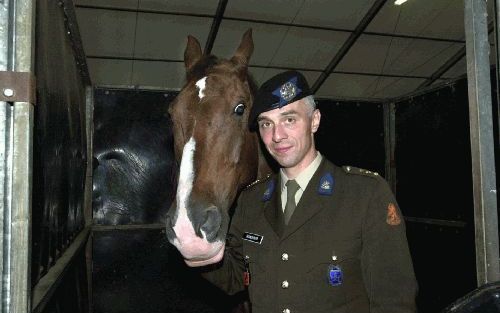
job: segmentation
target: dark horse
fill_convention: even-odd
[[[189,266],[201,266],[218,262],[223,257],[229,221],[229,210],[241,190],[257,178],[270,171],[265,159],[261,153],[257,135],[248,130],[248,115],[251,108],[256,87],[248,73],[248,63],[253,50],[252,32],[248,30],[243,36],[242,40],[231,60],[220,59],[212,55],[202,55],[200,44],[194,37],[189,36],[184,58],[187,75],[186,83],[169,109],[173,123],[175,156],[180,165],[178,185],[175,203],[168,212],[166,232],[169,240],[181,253]]]

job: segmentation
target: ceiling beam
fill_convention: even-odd
[[[333,58],[325,69],[313,85],[312,88],[312,92],[316,93],[318,90],[326,80],[331,72],[332,72],[345,56],[355,43],[359,37],[364,31],[373,19],[378,13],[388,0],[377,0],[365,15],[356,28]]]
[[[211,54],[212,48],[218,33],[219,28],[227,5],[228,0],[219,0],[218,6],[216,12],[216,14],[212,22],[211,28],[207,39],[204,51],[204,54],[207,55]]]
[[[419,86],[416,90],[419,90],[431,85],[433,83],[449,70],[463,58],[466,54],[466,49],[465,45],[446,62],[432,74],[430,78],[429,78]],[[491,21],[488,26],[488,35],[494,30],[494,23],[495,22]]]

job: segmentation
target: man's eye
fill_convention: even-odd
[[[270,127],[271,123],[269,122],[261,122],[260,125],[261,128],[266,128]]]
[[[289,125],[290,124],[295,122],[295,118],[290,117],[286,119],[286,121]]]

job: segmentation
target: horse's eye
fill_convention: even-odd
[[[245,109],[245,105],[241,103],[239,103],[234,109],[234,113],[239,116],[242,116],[244,113]]]

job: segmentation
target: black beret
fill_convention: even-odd
[[[249,124],[250,130],[255,130],[257,125],[257,118],[261,113],[285,106],[290,103],[297,101],[312,94],[308,84],[304,76],[298,71],[291,70],[276,75],[265,82],[259,89],[256,96],[251,110],[249,114]]]

